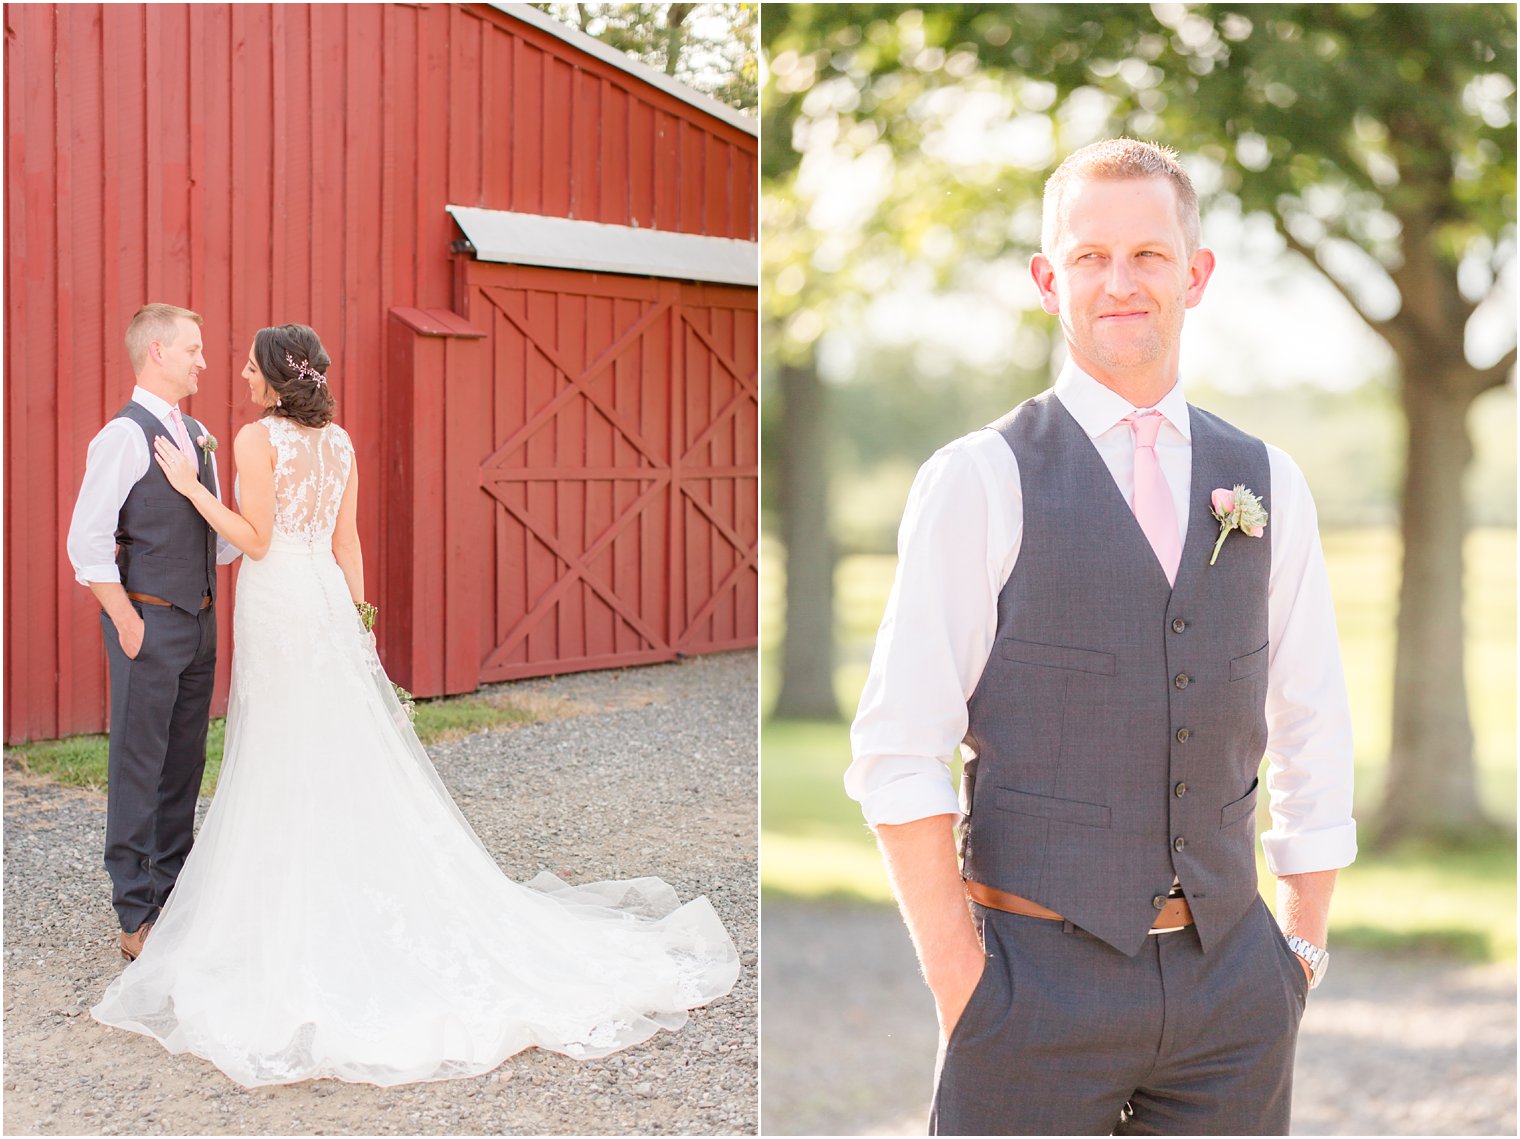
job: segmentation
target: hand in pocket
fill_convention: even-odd
[[[145,622],[137,612],[130,610],[122,620],[115,623],[120,645],[127,658],[135,660],[140,653],[145,634]]]
[[[974,954],[967,953],[939,970],[936,982],[931,985],[943,1037],[948,1040],[965,1011],[988,965],[989,958],[978,949]]]

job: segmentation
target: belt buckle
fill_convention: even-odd
[[[1190,921],[1180,925],[1159,926],[1153,925],[1148,932],[1149,935],[1157,935],[1181,931],[1195,922]],[[1185,892],[1181,889],[1180,884],[1175,884],[1166,896],[1167,900],[1163,905],[1163,910],[1174,901],[1179,900],[1186,901]],[[1189,916],[1191,917],[1190,905],[1189,907]],[[1158,913],[1158,921],[1161,914]]]

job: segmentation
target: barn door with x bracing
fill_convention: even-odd
[[[492,448],[480,464],[480,485],[493,499],[490,609],[495,624],[481,669],[481,682],[672,659],[678,655],[754,645],[757,633],[757,339],[755,290],[474,262],[467,271],[469,317],[478,328],[489,326]]]

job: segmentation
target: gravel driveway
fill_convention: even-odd
[[[100,1026],[87,1012],[122,966],[102,858],[105,796],[23,776],[7,764],[4,780],[5,1132],[20,1134],[753,1134],[757,1117],[756,659],[752,651],[690,659],[681,663],[517,683],[512,688],[572,703],[581,713],[565,719],[479,734],[429,748],[444,783],[505,872],[520,882],[547,868],[574,882],[651,874],[666,878],[683,898],[706,893],[738,945],[743,969],[733,992],[694,1014],[686,1027],[599,1061],[583,1063],[530,1049],[487,1076],[386,1089],[326,1080],[246,1091],[199,1057],[170,1055],[154,1040]]]
[[[1516,1135],[1516,972],[1513,964],[1474,966],[1432,959],[1381,956],[1337,949],[1325,984],[1312,995],[1299,1031],[1292,1135]],[[764,947],[764,1133],[768,1135],[923,1135],[938,1036],[930,995],[918,979],[913,953],[900,919],[892,909],[766,900]]]

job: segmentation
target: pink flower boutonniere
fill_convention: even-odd
[[[1213,490],[1211,497],[1211,512],[1214,518],[1220,522],[1220,533],[1209,562],[1210,566],[1214,565],[1219,551],[1227,535],[1233,530],[1239,529],[1249,537],[1261,537],[1269,516],[1262,506],[1260,499],[1245,486],[1237,484],[1232,489],[1220,488]]]
[[[214,435],[207,432],[197,436],[195,441],[201,450],[205,458],[209,460],[212,454],[218,447],[218,442]]]

